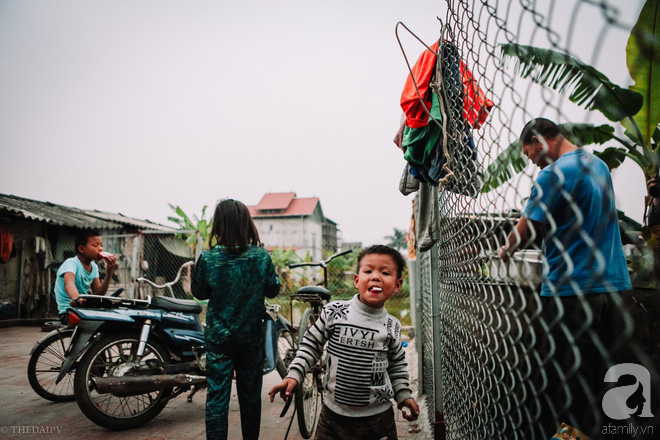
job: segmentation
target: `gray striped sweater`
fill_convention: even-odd
[[[324,383],[327,394],[325,402],[329,409],[338,414],[351,417],[364,417],[382,413],[392,406],[391,399],[395,398],[397,405],[412,396],[405,357],[401,342],[401,324],[396,318],[388,314],[385,308],[374,308],[361,303],[356,294],[351,300],[332,302],[324,307],[320,318],[305,334],[296,357],[291,363],[288,376],[300,382],[310,367],[318,361],[323,347],[327,343],[326,374]]]

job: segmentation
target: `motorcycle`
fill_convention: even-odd
[[[83,295],[83,306],[69,309],[68,314],[69,325],[74,328],[70,346],[58,377],[59,382],[71,369],[75,367],[74,392],[76,402],[85,416],[98,425],[113,430],[131,429],[147,423],[159,414],[172,399],[190,390],[187,401],[192,401],[193,394],[207,385],[203,327],[199,317],[202,307],[197,301],[158,296],[142,300],[90,295]],[[286,359],[290,359],[294,350],[286,345],[292,340],[293,328],[279,315],[277,306],[269,306],[264,317],[265,347],[264,375],[276,369],[281,376],[286,375]]]

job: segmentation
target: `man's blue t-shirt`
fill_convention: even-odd
[[[99,272],[97,264],[92,261],[92,270],[88,273],[77,256],[69,258],[63,262],[58,270],[54,290],[59,314],[65,313],[70,304],[71,299],[64,289],[64,274],[71,271],[75,276],[75,284],[79,294],[88,294],[89,289],[94,279],[99,277]]]
[[[632,287],[623,251],[610,171],[602,160],[581,149],[564,154],[555,162],[540,171],[523,214],[527,218],[544,224],[543,250],[544,260],[544,280],[541,291],[541,296],[551,296],[556,293],[561,296],[576,295],[578,290],[584,293],[598,293],[628,290]]]

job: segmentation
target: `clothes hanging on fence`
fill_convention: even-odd
[[[415,225],[417,248],[422,252],[429,250],[440,239],[439,198],[439,193],[437,187],[422,183],[418,192],[418,200],[419,204],[415,206]]]
[[[439,53],[440,40],[432,45],[422,53],[413,67],[405,82],[400,101],[402,110],[406,116],[406,126],[413,128],[425,127],[428,123],[428,113],[432,107],[430,85],[436,66],[437,57],[435,53]],[[472,128],[481,128],[494,104],[479,87],[472,73],[462,59],[458,59],[464,98],[463,117]],[[442,45],[455,46],[451,42],[446,42]]]
[[[41,237],[35,237],[35,253],[39,258],[42,262],[43,268],[47,268],[52,263],[53,259],[50,242],[47,238]]]
[[[14,234],[7,230],[0,228],[0,262],[5,263],[10,259],[12,252],[13,248],[13,244]]]
[[[416,251],[417,243],[416,236],[415,213],[415,199],[412,202],[412,212],[410,224],[406,239],[408,247],[408,259],[411,261],[416,259]]]
[[[406,164],[399,183],[399,190],[402,194],[406,196],[415,192],[419,190],[420,184],[419,180],[415,179],[410,170],[410,165]]]
[[[441,184],[443,189],[468,196],[475,197],[481,189],[482,181],[481,165],[478,161],[474,141],[470,133],[470,128],[480,128],[494,104],[485,95],[478,85],[472,74],[460,58],[457,47],[451,43],[438,41],[421,55],[407,78],[401,98],[401,104],[406,120],[395,137],[395,142],[404,152],[404,157],[409,164],[411,173],[420,181],[436,186]],[[439,62],[435,52],[441,53]]]

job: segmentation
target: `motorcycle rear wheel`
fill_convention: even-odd
[[[151,392],[147,392],[128,396],[117,396],[111,393],[99,394],[90,379],[94,377],[109,377],[120,367],[128,362],[135,361],[142,367],[147,359],[157,359],[165,364],[170,362],[169,352],[157,341],[148,341],[142,359],[137,360],[136,354],[139,343],[139,338],[132,336],[109,335],[101,338],[89,348],[79,363],[76,371],[74,384],[76,401],[81,410],[91,421],[103,427],[114,430],[131,429],[145,424],[158,415],[167,404],[167,397],[171,395],[173,388],[166,388]]]
[[[75,400],[74,391],[74,372],[70,371],[59,383],[55,383],[58,376],[65,358],[65,353],[70,343],[73,333],[73,329],[63,329],[48,337],[35,348],[30,358],[27,369],[27,374],[29,382],[34,391],[40,396],[48,400],[56,402],[63,402]]]

